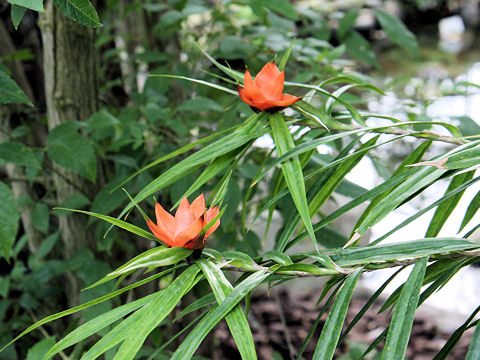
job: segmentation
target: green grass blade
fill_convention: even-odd
[[[97,304],[115,297],[125,292],[159,278],[170,272],[174,270],[179,267],[173,267],[158,274],[153,275],[147,278],[103,296],[67,310],[51,315],[42,319],[29,327],[17,336],[1,349],[0,350],[1,351],[25,335],[45,324],[58,319],[69,315],[74,313],[85,309]]]
[[[239,154],[240,158],[250,146],[246,144],[243,149],[237,149],[231,152],[219,157],[214,159],[204,170],[200,176],[198,176],[194,182],[187,190],[172,207],[172,209],[176,208],[180,203],[181,199],[187,196],[187,198],[197,190],[203,185],[214,177],[230,165]]]
[[[464,228],[469,222],[480,208],[480,191],[479,191],[472,200],[469,205],[463,218],[462,223],[459,229],[459,232],[463,230]]]
[[[235,287],[233,291],[226,297],[224,301],[209,312],[189,334],[173,354],[170,360],[189,360],[205,337],[221,319],[223,319],[238,303],[242,299],[254,288],[264,281],[269,275],[265,269],[252,274]]]
[[[330,360],[333,358],[341,332],[346,315],[353,292],[354,288],[361,273],[361,269],[358,269],[346,279],[337,295],[324,325],[313,356],[313,360]]]
[[[145,166],[141,169],[136,172],[111,190],[110,193],[114,192],[130,181],[144,171],[170,159],[182,154],[203,143],[211,141],[217,138],[238,128],[240,126],[234,126],[214,133],[214,134],[205,137],[194,142],[192,142],[160,158]]]
[[[292,198],[308,233],[316,248],[318,246],[313,229],[309,213],[305,187],[302,170],[298,157],[296,157],[282,163],[282,170]],[[278,155],[281,156],[291,149],[295,146],[292,137],[283,117],[278,114],[274,114],[270,118],[272,133],[276,146]]]
[[[87,211],[57,207],[53,209],[55,209],[81,213],[95,217],[110,223],[111,224],[121,228],[130,232],[137,235],[153,241],[159,242],[159,240],[151,233],[143,229],[131,224],[115,218],[109,216]]]
[[[264,113],[252,115],[246,122],[242,128],[237,129],[237,131],[222,138],[200,150],[194,153],[187,158],[173,166],[146,186],[136,195],[134,199],[137,203],[172,183],[181,178],[187,173],[193,169],[207,162],[230,152],[242,146],[248,142],[261,136],[267,131],[264,128],[264,120],[266,116]],[[130,203],[122,212],[119,217],[121,217],[129,211],[134,206]]]
[[[44,360],[73,345],[96,333],[102,329],[108,326],[129,313],[139,308],[151,300],[156,294],[152,294],[145,297],[124,305],[120,306],[105,313],[85,323],[70,333],[52,347],[44,357]]]
[[[257,359],[253,337],[248,322],[240,304],[237,304],[225,317],[228,327],[229,327],[238,349],[241,355],[242,359]],[[200,261],[196,262],[200,267],[212,290],[219,305],[221,303],[225,300],[225,298],[234,290],[230,283],[225,277],[222,271],[214,264],[208,261]]]
[[[480,359],[480,326],[477,324],[469,346],[467,354],[465,360],[476,360]]]
[[[443,201],[437,208],[430,222],[429,226],[425,235],[425,237],[433,237],[437,236],[440,231],[455,208],[460,200],[465,190],[459,192],[454,196],[450,197],[447,201]],[[446,191],[444,196],[463,185],[474,177],[475,170],[467,172],[462,173],[453,177]]]
[[[132,359],[139,350],[148,334],[169,314],[196,280],[196,276],[200,270],[195,264],[188,268],[181,274],[166,288],[156,293],[154,297],[140,309],[119,324],[106,335],[104,336],[82,356],[82,360],[93,360],[111,348],[123,341],[114,359],[120,360]]]
[[[204,85],[223,91],[230,94],[237,95],[238,95],[238,91],[233,90],[214,83],[213,83],[203,80],[176,75],[160,74],[153,74],[149,76],[152,77],[156,77],[171,78],[185,80],[192,82],[198,83]]]
[[[422,285],[428,260],[428,256],[417,261],[412,271],[401,292],[398,302],[397,302],[389,328],[385,345],[382,353],[381,360],[388,360],[403,359],[405,354],[410,336],[411,329],[420,294],[420,290]]]

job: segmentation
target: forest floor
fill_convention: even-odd
[[[296,359],[298,350],[302,347],[303,343],[316,319],[321,306],[315,306],[320,294],[316,292],[301,293],[283,288],[279,290],[274,289],[270,294],[262,293],[252,295],[250,309],[248,317],[251,327],[259,359],[266,360]],[[388,325],[391,315],[388,311],[377,314],[381,306],[381,302],[373,304],[338,348],[334,358],[338,360],[350,360],[357,359],[363,352],[385,329]],[[432,360],[445,344],[451,334],[444,333],[437,327],[431,316],[416,314],[405,358],[409,360]],[[225,322],[223,320],[216,330],[217,352],[215,359],[232,360],[241,359]],[[463,335],[447,359],[452,360],[464,360],[473,330],[473,328]],[[307,360],[312,359],[321,328],[328,314],[324,314],[311,340],[303,353],[302,358]],[[345,325],[349,323],[361,309],[368,299],[354,296],[351,302],[347,315]],[[383,347],[382,341],[376,350],[381,351]],[[366,358],[371,359],[374,351]]]

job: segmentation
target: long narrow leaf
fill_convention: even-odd
[[[299,214],[302,219],[306,229],[315,246],[318,247],[312,225],[307,203],[305,185],[303,179],[302,169],[298,158],[293,158],[282,163],[282,170],[291,195]],[[281,156],[294,147],[294,143],[289,130],[282,116],[278,114],[271,115],[270,121],[272,133],[277,149],[278,155]]]
[[[237,304],[226,316],[225,318],[240,353],[243,359],[257,359],[253,337],[248,322],[240,304]],[[223,302],[228,295],[234,290],[230,283],[225,277],[222,271],[214,264],[208,261],[199,261],[197,263],[200,267],[212,290],[218,303]]]
[[[388,332],[385,346],[382,353],[381,360],[386,360],[403,359],[406,351],[415,313],[417,307],[426,267],[428,260],[428,256],[417,261],[408,279],[403,288],[395,308]]]
[[[226,297],[224,301],[207,314],[192,331],[173,354],[170,360],[189,360],[205,337],[219,321],[227,315],[235,306],[243,298],[254,288],[265,280],[269,275],[264,269],[249,276],[234,288],[234,290]]]
[[[346,279],[339,292],[333,304],[323,328],[314,353],[313,360],[330,360],[333,358],[341,332],[351,298],[353,294],[353,290],[361,273],[361,269],[358,269]]]

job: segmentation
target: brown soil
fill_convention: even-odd
[[[252,331],[259,359],[265,360],[296,359],[298,352],[317,317],[320,306],[315,306],[319,293],[294,294],[282,288],[269,295],[264,293],[252,296],[250,310],[248,318]],[[377,314],[382,303],[376,303],[367,312],[351,331],[337,349],[334,359],[349,360],[357,359],[363,352],[382,332],[388,325],[391,314],[387,312]],[[409,360],[432,360],[446,342],[450,335],[442,332],[436,327],[432,319],[418,313],[415,318],[409,343],[405,358]],[[227,360],[241,359],[224,320],[218,327],[215,334],[217,347],[216,359]],[[451,360],[464,360],[472,332],[470,331],[463,335],[459,342],[447,358]],[[312,359],[322,326],[328,314],[324,314],[311,340],[303,353],[302,359]],[[353,298],[347,314],[344,329],[364,305],[367,299]],[[376,349],[377,353],[383,349],[382,341]],[[372,359],[375,350],[370,353],[367,359]]]

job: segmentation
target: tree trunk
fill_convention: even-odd
[[[95,41],[95,30],[74,22],[66,17],[54,6],[52,0],[46,0],[45,5],[45,14],[40,16],[40,23],[44,48],[44,67],[48,125],[50,130],[62,123],[70,121],[84,121],[98,110],[98,100],[97,61],[94,45]],[[59,227],[63,243],[64,255],[67,260],[77,251],[86,248],[92,250],[96,247],[92,229],[87,229],[87,218],[83,215],[73,214],[59,217]],[[57,173],[54,177],[57,201],[59,204],[76,193],[81,189],[82,193],[92,195],[94,188],[93,184],[79,175],[54,164]],[[73,274],[67,274],[67,295],[70,307],[78,304],[81,285],[80,280]]]

